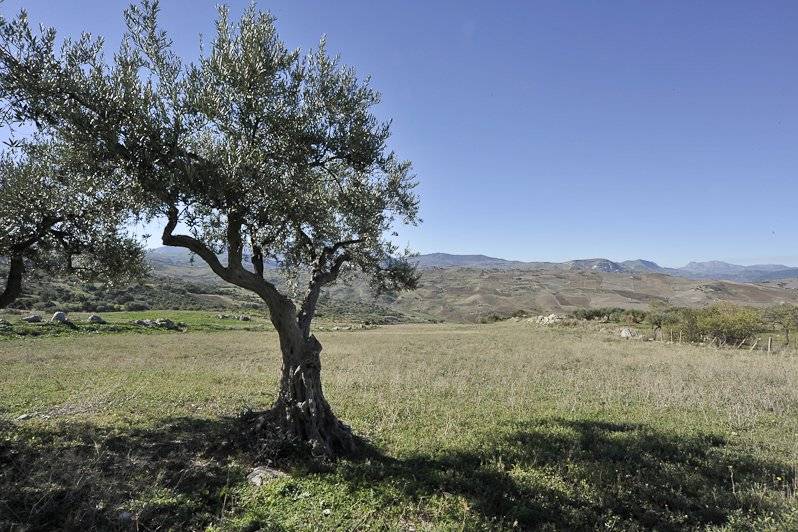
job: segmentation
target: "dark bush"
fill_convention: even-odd
[[[140,301],[130,301],[123,306],[126,311],[141,311],[150,310],[150,305],[144,302]]]

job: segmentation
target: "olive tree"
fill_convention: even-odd
[[[123,230],[128,213],[128,198],[125,187],[120,181],[85,173],[78,163],[66,157],[63,147],[50,142],[32,142],[24,141],[0,155],[0,254],[7,266],[5,287],[0,296],[0,309],[9,306],[21,295],[26,271],[35,270],[46,273],[75,274],[84,280],[126,281],[143,276],[147,270],[141,245]]]
[[[282,350],[282,371],[276,403],[259,421],[276,420],[290,435],[310,443],[316,451],[330,456],[352,450],[352,431],[334,415],[322,392],[320,355],[322,347],[310,330],[322,288],[356,271],[364,273],[378,290],[413,288],[418,280],[413,267],[390,239],[395,223],[417,223],[418,202],[410,163],[399,159],[389,148],[390,125],[373,114],[381,95],[338,59],[327,54],[325,43],[306,53],[289,49],[278,39],[273,16],[250,6],[236,23],[230,20],[227,9],[220,7],[213,41],[203,47],[199,59],[187,64],[174,54],[169,37],[158,25],[158,2],[145,0],[125,10],[126,31],[119,50],[106,61],[101,40],[86,35],[58,46],[54,29],[32,31],[24,13],[0,24],[0,92],[13,119],[35,121],[41,128],[65,142],[89,164],[131,175],[142,192],[147,212],[164,220],[162,244],[188,249],[203,260],[223,280],[256,293],[267,304]],[[277,263],[293,287],[302,281],[303,289],[280,288],[263,274],[270,261]]]

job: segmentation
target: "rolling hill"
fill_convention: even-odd
[[[323,298],[326,307],[343,311],[354,308],[372,308],[421,319],[441,319],[455,321],[475,321],[491,315],[505,316],[517,312],[538,313],[610,306],[645,309],[655,302],[679,306],[699,307],[722,301],[748,305],[763,306],[783,301],[798,303],[798,273],[786,274],[794,269],[779,266],[745,267],[716,262],[691,264],[681,269],[663,268],[650,261],[642,260],[615,262],[605,259],[582,259],[562,263],[510,261],[483,255],[456,255],[437,253],[417,257],[422,276],[418,290],[397,295],[375,297],[365,282],[356,278],[354,282],[332,286]],[[182,250],[159,248],[149,253],[154,271],[160,277],[178,277],[213,284],[222,283],[200,260],[192,262],[190,254]],[[774,276],[757,283],[740,281],[748,274],[758,278],[766,274]],[[788,275],[780,283],[778,275]],[[277,271],[271,274],[277,280]]]

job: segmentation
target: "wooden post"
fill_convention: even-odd
[[[767,351],[769,355],[771,353],[772,345],[772,337],[768,337],[768,340]]]
[[[680,329],[679,336],[679,343],[682,343],[682,332]]]
[[[759,340],[757,337],[750,349],[750,351],[751,351],[755,350],[758,344]]]
[[[674,340],[674,336],[672,328],[670,331],[670,341],[672,344]]]
[[[739,344],[737,347],[737,349],[740,349],[746,341],[748,339],[743,339]]]

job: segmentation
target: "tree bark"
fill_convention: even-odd
[[[4,308],[11,304],[21,295],[22,289],[22,281],[25,269],[23,257],[19,254],[15,254],[10,257],[9,268],[7,276],[6,286],[4,290],[0,295],[0,308]]]
[[[297,325],[291,327],[281,327],[279,332],[283,362],[278,396],[271,413],[287,434],[301,441],[309,443],[314,454],[331,457],[351,454],[355,449],[355,442],[351,429],[337,418],[326,400],[322,391],[320,354],[323,347],[314,336],[305,337]]]

